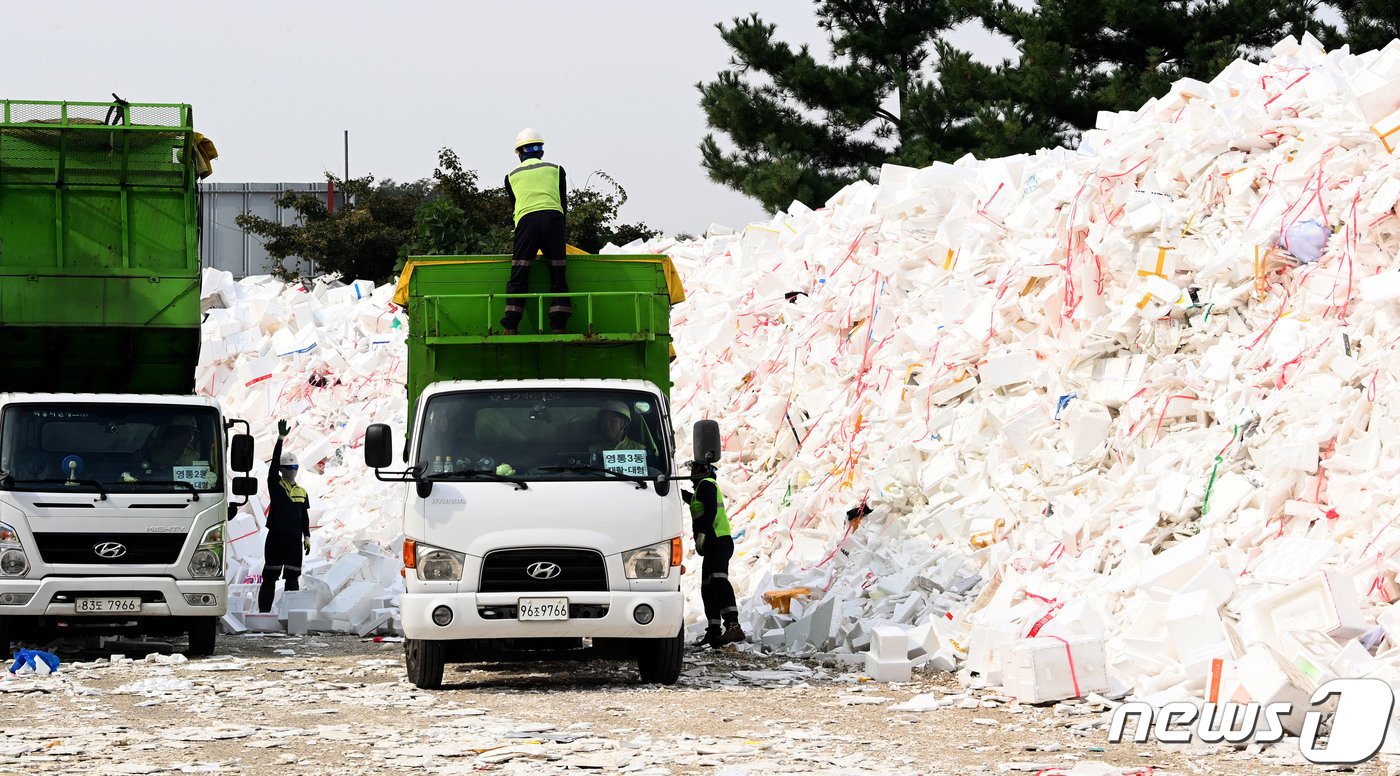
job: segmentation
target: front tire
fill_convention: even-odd
[[[638,656],[638,664],[641,681],[647,683],[659,683],[665,685],[673,685],[678,681],[682,667],[684,651],[684,633],[683,629],[673,638],[644,640]]]
[[[441,688],[445,664],[445,641],[436,640],[405,639],[405,659],[408,679],[418,688],[432,690]]]
[[[214,654],[216,647],[216,637],[219,618],[211,617],[201,617],[194,620],[188,632],[188,647],[185,654],[192,657],[206,657]]]

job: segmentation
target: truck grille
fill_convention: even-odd
[[[45,563],[54,564],[147,565],[162,565],[176,563],[187,536],[181,534],[52,533],[39,533],[34,534],[39,555]],[[106,555],[98,553],[99,546],[106,550]],[[120,551],[112,547],[120,544]]]
[[[606,571],[602,554],[592,550],[539,548],[504,550],[488,553],[484,558],[479,591],[483,593],[524,593],[569,591],[592,592],[608,590]],[[531,575],[528,570],[533,566],[540,563],[557,565],[560,573],[550,578],[542,579]]]

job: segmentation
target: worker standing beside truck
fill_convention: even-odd
[[[527,128],[518,134],[514,147],[521,164],[505,177],[505,189],[514,214],[515,231],[511,271],[506,289],[508,294],[528,293],[530,268],[537,255],[542,252],[549,265],[551,293],[567,294],[565,226],[567,199],[565,170],[559,165],[543,161],[543,138],[537,131]],[[550,300],[549,317],[552,333],[564,334],[571,312],[570,300],[565,296],[557,296]],[[524,314],[525,298],[510,297],[501,322],[505,335],[516,335]]]
[[[697,552],[702,555],[701,573],[702,577],[701,594],[707,619],[707,626],[704,636],[695,645],[717,647],[743,641],[746,637],[739,623],[736,598],[728,577],[729,563],[735,550],[722,494],[717,484],[715,468],[710,464],[697,461],[691,464],[692,477],[697,480],[695,491],[690,500],[693,531]]]
[[[293,454],[283,451],[283,442],[291,429],[286,421],[278,420],[279,434],[269,466],[268,487],[270,500],[262,577],[259,593],[259,611],[265,613],[271,611],[278,576],[285,578],[285,591],[299,591],[299,580],[303,555],[309,553],[310,545],[309,512],[309,494],[295,482],[299,466]]]

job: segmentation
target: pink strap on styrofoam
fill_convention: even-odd
[[[1051,635],[1047,637],[1060,641],[1064,645],[1068,661],[1075,697],[1081,697],[1082,695],[1078,681],[1072,654],[1072,650],[1068,642],[1064,639],[1058,636]]]

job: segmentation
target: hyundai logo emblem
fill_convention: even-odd
[[[558,565],[550,562],[535,562],[526,567],[526,571],[528,575],[534,578],[542,580],[552,579],[560,575],[562,571]]]
[[[96,555],[102,558],[109,559],[115,559],[124,556],[127,552],[127,546],[116,542],[105,542],[94,545],[93,549]]]

